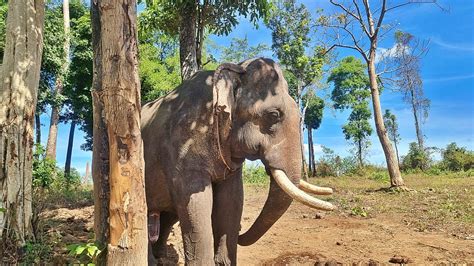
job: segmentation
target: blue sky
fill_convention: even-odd
[[[397,10],[386,17],[385,22],[398,22],[398,29],[409,32],[422,39],[430,40],[429,53],[422,59],[422,76],[424,83],[425,95],[432,101],[429,116],[422,128],[428,146],[444,147],[451,142],[455,142],[474,151],[474,10],[474,0],[441,0],[439,4],[449,8],[449,12],[444,12],[433,5],[413,5]],[[342,113],[326,108],[321,126],[314,134],[314,140],[316,144],[316,156],[320,155],[320,144],[325,146],[344,156],[349,155],[350,145],[344,138],[341,127],[347,121],[348,112]],[[402,140],[399,146],[400,155],[406,154],[408,147],[408,143],[416,141],[413,117],[409,106],[402,101],[401,94],[386,89],[381,96],[382,109],[389,109],[397,116]],[[210,36],[211,40],[220,45],[228,45],[233,36],[241,38],[246,35],[251,45],[262,43],[271,46],[271,32],[261,23],[257,30],[246,19],[242,19],[240,23],[229,36]],[[80,146],[83,142],[83,132],[76,130],[72,160],[72,166],[83,174],[87,161],[91,162],[91,153],[80,150]],[[69,125],[60,124],[58,137],[57,158],[58,164],[63,167],[66,154],[69,129]],[[384,158],[380,144],[374,132],[371,138],[372,145],[368,155],[368,160],[377,164],[384,164]],[[332,10],[328,1],[302,1],[313,14],[317,7]],[[44,114],[42,118],[42,143],[45,144],[49,125],[49,114]],[[389,36],[382,41],[379,47],[388,49],[393,46],[393,39]],[[340,50],[340,57],[351,55],[358,56],[351,51]],[[264,55],[274,58],[271,51]],[[326,92],[317,92],[324,97]]]

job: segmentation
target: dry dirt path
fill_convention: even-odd
[[[239,247],[238,254],[238,265],[321,265],[354,264],[365,265],[374,263],[381,264],[388,264],[390,259],[395,257],[417,265],[422,264],[438,264],[443,263],[474,264],[474,240],[459,239],[442,232],[417,232],[404,223],[403,218],[398,214],[384,214],[369,218],[361,218],[339,213],[320,213],[295,202],[287,212],[270,230],[267,234],[254,245],[247,247]],[[86,241],[91,231],[93,219],[92,212],[92,206],[80,209],[58,209],[47,212],[44,217],[54,218],[58,225],[56,229],[64,235],[62,241],[68,244]],[[257,216],[265,200],[266,189],[251,188],[246,194],[242,227],[245,231]],[[170,243],[175,248],[169,250],[179,256],[179,265],[183,262],[179,228],[176,224],[174,231],[171,235]]]

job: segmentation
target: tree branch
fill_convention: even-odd
[[[368,37],[370,37],[370,35],[369,31],[368,31],[366,26],[362,19],[359,19],[362,17],[361,14],[359,6],[356,1],[357,0],[353,0],[353,3],[355,7],[358,14],[359,18],[358,20],[362,27],[362,28]]]

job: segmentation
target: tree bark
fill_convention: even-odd
[[[76,121],[72,120],[71,122],[69,135],[67,151],[65,165],[65,172],[64,172],[66,179],[70,174],[71,166],[72,152],[74,136],[76,124]]]
[[[312,132],[312,128],[310,127],[308,127],[308,135],[309,161],[309,173],[311,176],[315,176],[315,163],[314,146]]]
[[[140,85],[138,75],[136,14],[136,0],[131,0],[97,0],[92,3],[93,36],[94,52],[94,73],[93,84],[94,126],[93,169],[95,204],[95,227],[98,241],[107,244],[106,256],[100,258],[99,264],[122,265],[147,265],[148,243],[147,232],[147,210],[145,200],[143,150],[140,129]],[[108,200],[108,205],[103,202]]]
[[[189,79],[192,75],[198,71],[198,68],[196,56],[196,4],[194,1],[190,1],[180,10],[181,14],[179,35],[180,49],[180,54],[181,76],[183,81]]]
[[[359,139],[357,142],[358,147],[356,148],[358,148],[357,155],[358,155],[359,167],[362,168],[364,167],[363,161],[362,148],[362,139]]]
[[[46,149],[46,157],[51,159],[56,160],[56,156],[57,138],[58,131],[59,115],[62,105],[62,104],[57,105],[52,105],[50,125]],[[65,37],[64,42],[64,56],[63,60],[62,71],[68,72],[67,71],[69,67],[70,55],[70,27],[69,4],[69,0],[63,0],[63,24]],[[64,86],[64,80],[66,73],[63,72],[58,75],[56,79],[55,90],[55,95],[57,96],[61,94]]]
[[[404,182],[401,175],[391,143],[388,137],[387,131],[384,124],[379,94],[380,94],[378,84],[375,66],[375,58],[376,46],[373,41],[370,51],[368,66],[368,71],[370,82],[372,101],[374,113],[374,117],[377,134],[383,149],[386,160],[388,170],[390,177],[391,187],[404,187]]]
[[[49,132],[47,141],[46,150],[46,157],[50,159],[56,160],[57,135],[58,134],[59,112],[59,107],[56,106],[52,106],[51,113]],[[58,79],[58,82],[56,82],[56,89],[55,94],[60,94],[62,90],[62,84],[61,84]]]
[[[400,166],[400,162],[398,148],[397,141],[395,138],[394,142],[395,152],[396,150],[397,162],[399,168]]]
[[[32,185],[33,127],[40,74],[40,68],[43,44],[44,2],[40,0],[9,0],[8,9],[6,39],[1,76],[0,95],[0,206],[0,237],[1,241],[0,258],[7,258],[7,254],[11,257],[18,257],[27,239],[32,238]]]
[[[416,100],[414,94],[413,89],[410,89],[410,93],[412,109],[414,117],[416,133],[417,137],[418,144],[420,149],[424,150],[424,145],[423,134],[422,134],[419,122],[416,105]]]
[[[41,142],[41,123],[40,116],[39,114],[35,114],[35,133],[36,139],[35,144],[40,144]]]

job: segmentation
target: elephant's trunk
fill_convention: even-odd
[[[242,246],[246,246],[251,245],[261,238],[279,218],[283,215],[290,205],[293,199],[289,196],[281,189],[273,178],[271,178],[270,187],[267,199],[263,208],[261,212],[251,227],[243,234],[239,236],[238,240],[238,244]]]
[[[268,231],[271,226],[283,215],[290,205],[293,199],[310,207],[325,210],[330,210],[335,209],[333,205],[327,202],[314,198],[303,191],[297,188],[284,172],[284,171],[276,169],[270,169],[271,179],[269,194],[264,206],[260,214],[247,232],[239,236],[238,245],[247,246],[253,244]],[[305,188],[309,185],[311,186],[312,192],[325,192],[329,192],[330,188],[320,188],[303,182]]]

